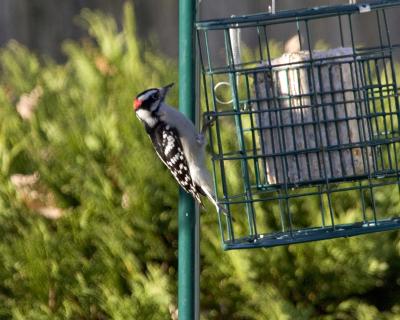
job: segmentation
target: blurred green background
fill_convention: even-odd
[[[0,319],[177,319],[177,217],[178,191],[176,183],[158,159],[142,127],[132,111],[132,99],[140,90],[177,80],[177,62],[160,54],[156,45],[142,42],[137,39],[134,7],[128,3],[124,5],[122,28],[118,28],[115,19],[100,12],[83,10],[78,19],[80,25],[87,30],[90,37],[80,41],[66,41],[61,48],[67,57],[62,64],[36,55],[17,42],[11,40],[0,52]],[[400,319],[400,238],[398,232],[392,232],[285,247],[232,252],[222,252],[215,211],[210,207],[201,217],[201,319]],[[177,106],[177,90],[175,86],[167,101]],[[390,195],[382,194],[381,201],[391,205]]]

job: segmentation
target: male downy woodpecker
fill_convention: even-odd
[[[210,122],[206,123],[203,127],[200,133],[197,133],[195,127],[192,122],[181,113],[164,102],[167,92],[174,84],[170,84],[164,87],[148,89],[137,95],[134,101],[134,109],[138,118],[144,125],[145,129],[151,140],[158,156],[168,168],[181,187],[190,194],[202,205],[200,195],[207,196],[216,207],[225,212],[227,210],[216,202],[211,185],[211,178],[205,164],[205,131]]]

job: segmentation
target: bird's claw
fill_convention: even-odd
[[[216,119],[215,114],[213,113],[209,113],[209,112],[204,114],[203,127],[202,125],[201,133],[204,135],[207,129],[213,125]]]

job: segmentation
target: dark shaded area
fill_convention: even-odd
[[[30,48],[45,55],[52,56],[58,60],[62,59],[61,43],[66,39],[72,38],[75,39],[83,37],[87,33],[76,22],[75,18],[83,8],[98,9],[107,12],[121,20],[121,16],[122,6],[125,1],[121,0],[112,1],[100,0],[80,0],[62,1],[36,0],[32,1],[26,0],[5,0],[0,2],[0,46],[4,46],[10,39],[15,39]]]
[[[63,0],[59,1],[47,0],[1,0],[0,5],[0,46],[4,46],[10,39],[15,39],[37,52],[54,57],[58,60],[62,60],[61,43],[66,39],[71,38],[75,39],[83,37],[86,33],[76,22],[75,18],[83,8],[97,9],[106,12],[115,17],[119,24],[122,18],[122,6],[127,0],[108,1],[104,0]],[[177,57],[178,51],[178,0],[141,0],[133,2],[137,17],[139,37],[157,44],[159,50],[171,57]],[[199,5],[200,19],[207,19],[267,11],[269,2],[258,0],[249,1],[235,0],[202,0]],[[298,1],[282,0],[277,2],[277,9],[284,10],[321,5],[343,3],[343,1]],[[321,28],[321,32],[329,32],[329,28]],[[289,35],[281,34],[284,39]]]

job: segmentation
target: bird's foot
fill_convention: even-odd
[[[212,126],[216,119],[215,115],[213,113],[207,112],[209,113],[205,113],[204,116],[203,125],[201,130],[201,134],[204,136],[207,129]]]

